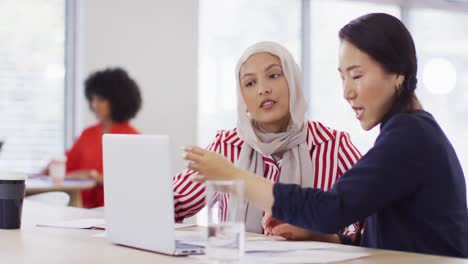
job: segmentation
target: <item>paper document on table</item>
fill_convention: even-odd
[[[258,240],[260,239],[251,240],[247,239],[245,246],[246,253],[264,252],[283,251],[300,250],[323,249],[330,248],[331,246],[324,243],[312,242],[289,241],[281,240],[267,239]]]
[[[104,219],[92,218],[88,218],[86,219],[68,220],[64,221],[47,223],[41,223],[37,224],[37,226],[48,227],[67,228],[76,229],[105,229],[105,221]]]
[[[313,250],[301,250],[261,252],[253,253],[249,253],[245,255],[242,259],[243,263],[309,263],[320,263],[337,262],[350,260],[370,256],[366,253],[358,252],[343,252],[336,249],[315,249]]]
[[[253,264],[264,263],[274,264],[277,263],[326,263],[346,261],[370,256],[369,254],[360,252],[344,252],[337,249],[311,249],[309,250],[300,250],[264,251],[252,253],[246,252],[239,261],[241,263],[249,263]],[[201,256],[190,256],[189,258],[203,262],[211,260],[206,255]]]

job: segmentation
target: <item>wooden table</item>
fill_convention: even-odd
[[[26,196],[41,193],[55,191],[62,191],[68,193],[70,196],[70,206],[81,207],[82,203],[80,190],[91,188],[95,185],[95,181],[90,179],[80,180],[66,180],[61,184],[58,185],[53,183],[50,177],[44,176],[33,176],[35,177],[28,178],[26,182]]]
[[[207,263],[200,260],[195,260],[189,257],[174,257],[113,245],[103,238],[91,236],[102,231],[95,230],[82,230],[39,227],[35,226],[36,223],[41,223],[84,218],[103,218],[103,212],[98,210],[91,210],[69,207],[55,207],[42,204],[32,201],[25,201],[23,212],[23,224],[20,230],[0,230],[0,262],[12,264],[23,263],[46,263],[50,264],[61,263],[79,264],[88,263],[110,263],[114,264],[125,263]],[[468,259],[460,259],[418,254],[413,254],[393,251],[366,249],[364,248],[332,244],[333,249],[350,252],[366,252],[371,256],[340,263],[395,263],[454,264],[463,263],[468,264]]]

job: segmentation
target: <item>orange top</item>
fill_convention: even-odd
[[[75,142],[70,150],[68,150],[66,154],[67,158],[67,173],[79,170],[96,170],[101,174],[103,174],[102,142],[103,128],[101,124],[98,124],[93,126],[86,128]],[[90,189],[84,190],[81,191],[83,207],[90,208],[104,206],[104,193],[102,184],[97,184],[96,186]],[[139,134],[139,132],[128,123],[124,123],[115,123],[112,127],[109,133],[112,134]]]

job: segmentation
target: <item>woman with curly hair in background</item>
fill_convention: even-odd
[[[85,95],[90,106],[91,111],[94,113],[98,123],[85,129],[74,143],[72,147],[66,152],[67,161],[66,166],[66,179],[95,179],[96,185],[90,189],[82,190],[81,195],[83,207],[90,208],[104,206],[103,185],[102,142],[102,135],[107,133],[114,134],[139,134],[139,131],[129,124],[129,120],[135,117],[141,107],[142,101],[140,91],[136,82],[130,77],[126,71],[120,68],[110,68],[92,73],[85,82]],[[48,168],[43,173],[48,175]]]

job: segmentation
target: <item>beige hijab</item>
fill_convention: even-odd
[[[312,186],[312,163],[306,141],[307,125],[305,118],[307,107],[303,92],[300,76],[300,70],[289,51],[279,44],[272,42],[260,42],[250,46],[243,54],[236,65],[238,123],[237,128],[239,136],[244,142],[237,165],[239,168],[247,170],[254,173],[260,177],[264,177],[264,167],[263,156],[270,156],[282,153],[282,168],[279,177],[279,182],[299,184],[303,186]],[[242,96],[240,82],[240,69],[243,63],[252,55],[261,52],[267,52],[278,57],[280,59],[284,74],[288,82],[290,99],[290,109],[291,119],[287,131],[279,133],[269,133],[259,128],[255,123],[247,112],[247,108]],[[261,221],[264,212],[247,204],[245,220],[246,222],[246,231],[259,233],[263,232]],[[272,94],[276,93],[273,89]]]

